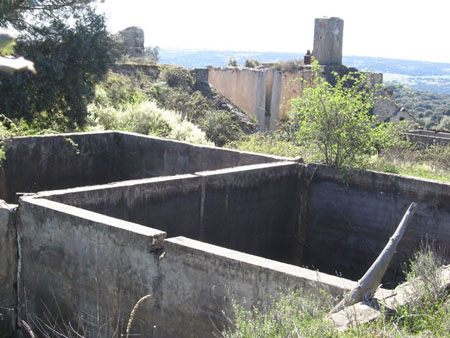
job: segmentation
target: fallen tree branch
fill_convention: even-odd
[[[352,289],[349,294],[344,297],[330,312],[330,314],[336,313],[344,308],[362,301],[367,297],[371,297],[379,286],[384,275],[396,251],[398,244],[402,238],[406,228],[416,208],[416,203],[412,202],[409,207],[398,226],[395,232],[391,237],[383,250],[372,265],[358,282],[355,288]]]

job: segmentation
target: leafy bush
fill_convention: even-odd
[[[445,95],[428,92],[413,90],[405,86],[399,85],[393,85],[389,88],[393,90],[397,102],[405,106],[415,117],[419,124],[427,128],[442,130],[450,130],[449,128],[448,119],[444,120],[447,116],[450,116],[450,95]]]
[[[169,87],[174,88],[180,88],[188,93],[192,93],[195,83],[195,79],[192,75],[189,70],[181,67],[168,66],[162,73],[163,80],[167,83]]]
[[[340,77],[334,72],[336,84],[332,86],[320,74],[320,67],[316,61],[312,64],[313,78],[313,86],[304,90],[304,96],[291,100],[292,111],[289,117],[290,126],[296,128],[296,137],[298,144],[304,146],[313,157],[313,160],[336,166],[357,167],[363,166],[369,154],[375,153],[380,142],[380,128],[376,117],[369,113],[374,103],[377,88],[369,86],[363,74],[357,73],[350,73]]]
[[[228,58],[227,66],[232,67],[237,67],[238,65],[237,60],[234,58],[230,58],[229,60]]]
[[[280,61],[275,64],[274,67],[276,69],[283,72],[293,72],[298,70],[302,67],[304,66],[303,61],[304,60],[298,59],[294,59],[296,60],[284,61]]]
[[[95,97],[93,101],[95,105],[104,107],[111,106],[119,109],[122,105],[131,104],[137,104],[146,100],[145,94],[132,78],[117,73],[109,72],[105,80],[96,85],[95,92]]]
[[[11,75],[7,74],[0,74],[0,111],[10,118],[31,120],[44,111],[50,116],[62,114],[66,117],[70,128],[82,127],[86,121],[88,103],[93,99],[96,84],[103,79],[116,57],[113,40],[107,31],[104,17],[91,10],[85,12],[77,16],[73,24],[68,24],[65,19],[57,18],[39,27],[32,27],[25,35],[18,39],[15,52],[26,57],[34,62],[37,71],[36,75],[26,72],[17,72]]]
[[[245,62],[245,67],[251,68],[255,68],[260,65],[259,61],[255,59],[246,59]]]
[[[204,144],[209,144],[205,134],[197,127],[183,118],[181,115],[173,111],[158,108],[155,102],[146,101],[138,104],[125,106],[121,109],[117,109],[113,107],[104,107],[90,106],[92,125],[97,125],[104,129],[116,129],[129,131],[149,135],[163,137],[188,142]]]
[[[235,141],[239,139],[242,134],[242,131],[239,125],[233,118],[233,114],[228,111],[208,111],[202,119],[200,119],[199,126],[205,133],[208,139],[214,142],[215,145],[221,147],[227,143]]]
[[[152,98],[156,100],[159,106],[162,108],[179,112],[182,116],[190,121],[196,122],[205,116],[206,112],[210,110],[210,105],[205,97],[198,91],[191,93],[187,92],[182,88],[171,88],[163,83],[158,83],[153,85],[151,92]]]

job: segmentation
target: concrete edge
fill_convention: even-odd
[[[67,137],[88,135],[104,135],[113,134],[125,136],[131,136],[140,138],[160,141],[169,144],[169,143],[182,144],[206,149],[215,150],[234,153],[239,154],[246,154],[250,155],[257,156],[268,159],[272,159],[275,161],[283,161],[296,160],[293,158],[280,156],[253,152],[243,151],[235,149],[231,149],[207,145],[191,143],[182,141],[174,140],[152,136],[131,132],[115,130],[107,130],[103,131],[83,132],[72,133],[50,134],[14,137],[13,139],[41,138],[63,137]]]
[[[27,194],[22,198],[36,198],[38,199],[75,193],[94,191],[105,189],[110,189],[128,187],[135,185],[158,183],[188,179],[192,179],[210,176],[243,173],[248,173],[266,169],[285,167],[294,167],[302,164],[292,161],[283,161],[281,162],[274,162],[239,166],[215,170],[203,171],[196,172],[192,174],[185,174],[169,176],[160,176],[156,177],[130,180],[115,182],[104,184],[56,190],[50,190]]]
[[[196,172],[193,174],[200,176],[205,176],[222,175],[236,173],[241,173],[254,171],[272,168],[287,167],[298,165],[300,163],[293,161],[283,161],[279,162],[274,162],[258,164],[245,165],[241,166],[226,168],[219,169],[215,170],[209,170]]]
[[[340,277],[331,275],[285,263],[280,262],[241,252],[210,244],[181,236],[168,239],[164,241],[173,245],[181,246],[195,250],[203,251],[213,255],[219,256],[236,262],[240,262],[254,266],[272,270],[278,272],[294,277],[301,278],[314,282],[319,282],[328,286],[332,286],[343,290],[344,292],[349,291],[356,286],[357,282]]]
[[[24,197],[19,200],[19,207],[25,203],[35,206],[50,209],[57,212],[63,213],[97,223],[116,228],[121,230],[128,231],[144,236],[149,237],[154,248],[161,247],[166,236],[165,232],[152,228],[108,216],[72,206],[65,204],[41,198],[29,197]]]
[[[437,185],[450,190],[450,182],[438,180],[417,177],[403,174],[399,174],[370,170],[346,169],[344,174],[343,168],[315,163],[308,163],[306,166],[308,170],[313,171],[314,176],[317,173],[323,178],[341,182],[344,183],[344,178],[346,184],[350,184],[359,182],[358,177],[365,176],[367,177],[376,175],[380,181],[385,181],[389,178],[391,178],[419,183]]]
[[[145,184],[158,183],[170,181],[174,181],[187,179],[198,178],[198,175],[192,174],[180,174],[182,175],[165,176],[161,176],[148,178],[128,180],[109,183],[97,185],[93,185],[73,188],[54,190],[41,191],[34,194],[27,195],[28,198],[44,198],[54,196],[76,193],[94,191],[106,189],[110,189],[128,187]]]

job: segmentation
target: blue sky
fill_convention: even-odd
[[[142,27],[145,32],[147,46],[156,46],[167,48],[266,51],[295,52],[303,53],[312,48],[313,40],[314,18],[325,16],[336,16],[344,19],[344,40],[343,55],[374,56],[450,63],[450,25],[448,18],[450,11],[450,2],[446,0],[429,0],[425,1],[409,0],[379,0],[375,1],[355,0],[279,0],[275,1],[259,0],[184,0],[106,0],[98,8],[108,16],[108,25],[112,32],[134,25]]]

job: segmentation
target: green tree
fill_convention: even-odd
[[[294,136],[297,141],[306,148],[314,160],[337,166],[362,166],[365,155],[374,153],[383,127],[378,125],[377,118],[369,113],[379,90],[375,87],[370,87],[363,74],[359,73],[348,73],[340,78],[335,72],[336,83],[333,87],[320,75],[320,67],[317,62],[312,65],[313,86],[305,90],[303,96],[291,101],[292,110],[290,117],[289,126],[294,129]]]
[[[114,52],[115,42],[106,30],[105,20],[103,16],[96,14],[91,8],[86,8],[83,12],[77,13],[74,24],[69,26],[62,17],[55,17],[49,24],[30,27],[26,35],[19,37],[15,49],[15,53],[33,61],[38,74],[34,75],[28,72],[17,72],[13,74],[0,74],[0,112],[8,117],[17,119],[24,118],[29,121],[43,114],[49,120],[58,120],[63,122],[68,128],[81,127],[85,124],[87,113],[87,104],[94,98],[95,84],[102,80],[118,55]]]
[[[0,3],[0,27],[12,27],[18,30],[23,30],[29,27],[31,22],[36,22],[40,20],[44,21],[59,15],[69,16],[76,12],[85,8],[89,4],[96,1],[94,0],[13,0],[2,0]]]

